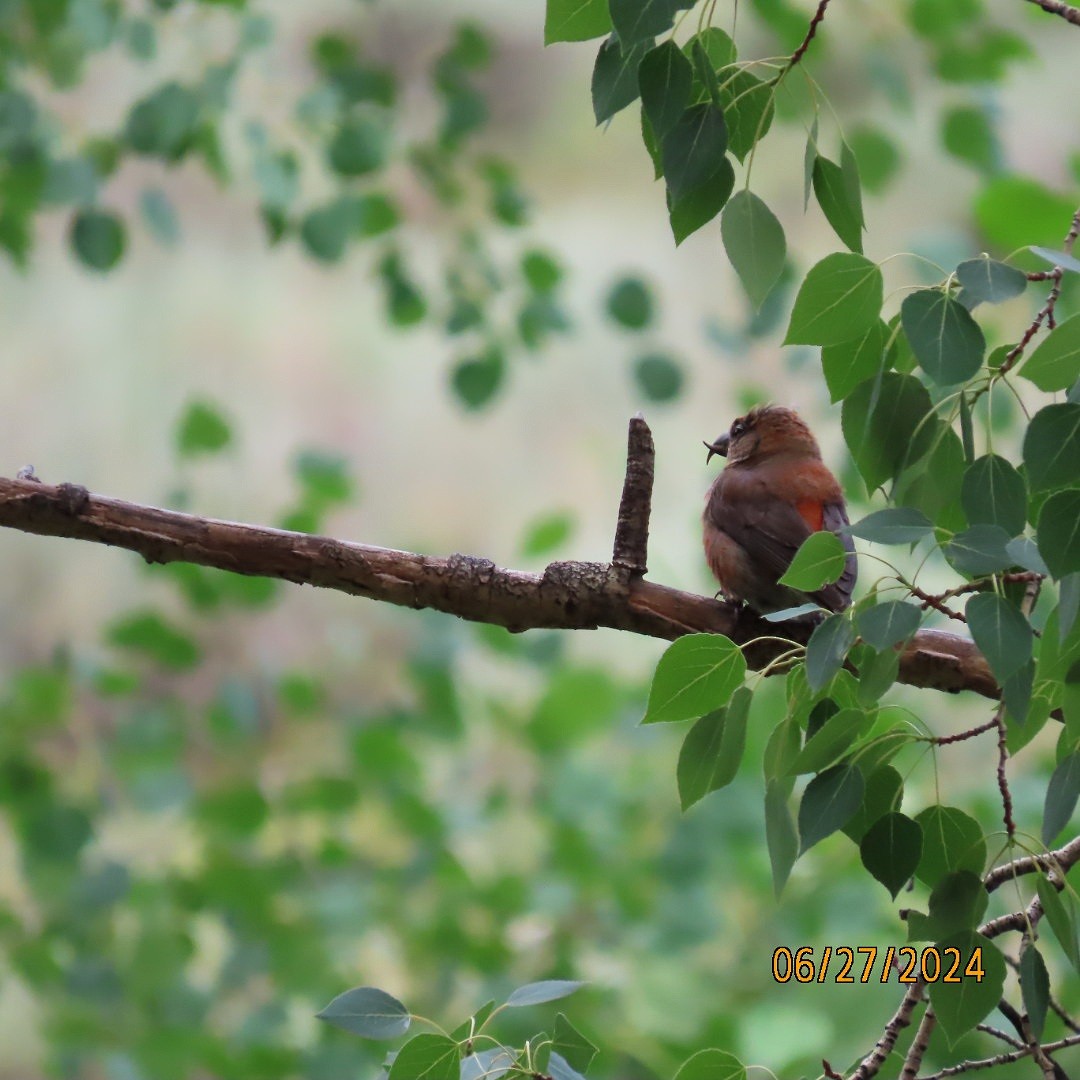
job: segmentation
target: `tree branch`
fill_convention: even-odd
[[[1070,23],[1080,26],[1080,9],[1060,0],[1029,0],[1044,11],[1061,17]]]
[[[269,577],[326,588],[415,609],[431,608],[469,620],[500,625],[516,632],[534,628],[591,629],[606,627],[671,640],[689,632],[723,633],[743,647],[749,667],[760,670],[787,648],[775,625],[724,602],[643,580],[653,471],[652,438],[643,418],[631,420],[627,475],[617,531],[613,564],[557,561],[538,574],[500,568],[485,558],[458,554],[440,558],[330,538],[196,516],[89,494],[84,488],[72,484],[46,485],[27,473],[16,479],[0,478],[0,525],[34,534],[72,538],[124,548],[152,563],[183,561],[242,574]],[[906,684],[949,692],[969,690],[992,699],[1001,693],[984,658],[969,638],[934,630],[922,630],[909,641],[900,656],[899,680]],[[780,628],[791,640],[804,644],[814,626],[792,621]]]

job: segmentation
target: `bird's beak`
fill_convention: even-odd
[[[703,442],[709,451],[707,458],[707,465],[711,460],[712,456],[716,455],[727,457],[731,437],[727,434],[723,434],[712,443]]]

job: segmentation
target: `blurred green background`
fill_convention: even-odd
[[[755,698],[747,756],[736,783],[680,816],[673,772],[682,731],[637,728],[661,643],[612,632],[519,635],[307,589],[142,564],[104,547],[4,532],[0,609],[0,1078],[373,1077],[383,1051],[318,1024],[313,1013],[349,985],[379,985],[448,1027],[517,984],[543,978],[584,978],[591,986],[562,1007],[601,1050],[596,1076],[666,1076],[697,1048],[718,1045],[784,1075],[817,1075],[822,1054],[838,1068],[867,1051],[899,997],[895,986],[775,985],[769,962],[775,946],[884,944],[902,937],[894,906],[856,867],[859,851],[839,833],[801,860],[781,901],[773,902],[762,815],[761,752],[784,699],[780,681]],[[232,54],[242,19],[260,35],[234,85],[219,133],[234,181],[219,186],[199,161],[123,160],[101,201],[129,221],[128,250],[113,271],[95,274],[71,254],[69,205],[42,211],[26,269],[0,262],[5,387],[0,462],[109,495],[253,523],[301,523],[338,537],[435,554],[463,551],[529,570],[554,558],[607,559],[620,491],[627,417],[644,410],[658,446],[649,576],[670,586],[712,593],[698,538],[701,500],[711,477],[701,448],[753,400],[792,404],[811,417],[855,507],[865,502],[811,349],[779,349],[786,295],[756,321],[722,252],[715,222],[675,249],[632,108],[598,131],[589,109],[590,45],[544,47],[541,0],[264,2],[242,5],[124,3],[108,47],[90,50],[74,83],[58,87],[31,65],[18,79],[53,112],[60,145],[121,127],[131,103],[169,78],[192,79]],[[511,164],[527,206],[516,226],[473,207],[449,210],[401,163],[379,178],[402,211],[397,250],[432,311],[467,230],[504,267],[541,250],[562,270],[557,302],[568,329],[509,356],[494,400],[470,409],[451,376],[472,348],[434,315],[413,326],[393,325],[373,255],[362,244],[328,265],[291,241],[272,248],[261,220],[250,117],[304,161],[302,197],[313,204],[333,189],[297,103],[318,103],[312,40],[342,32],[396,76],[395,146],[424,138],[442,109],[430,70],[467,19],[491,41],[491,61],[475,78],[491,113],[475,144]],[[994,20],[1029,43],[1030,55],[1003,59],[1000,80],[955,78],[931,34],[912,33],[920,4],[836,3],[809,59],[850,137],[861,132],[867,189],[884,135],[897,161],[867,202],[869,256],[916,251],[948,266],[983,249],[1009,254],[1008,220],[992,229],[978,208],[1018,172],[1065,193],[1078,187],[1075,36],[1023,3],[1001,4]],[[837,246],[820,212],[801,208],[803,123],[781,125],[755,158],[755,186],[781,219],[801,270]],[[964,806],[995,827],[994,747],[971,743],[950,755],[947,773],[912,758],[908,793]],[[735,32],[744,57],[784,53],[783,18],[804,28],[814,4],[742,5]],[[986,703],[897,688],[893,699],[943,734],[985,718]],[[1053,757],[1045,733],[1014,764],[1018,821],[1034,822],[1043,796],[1023,775]],[[652,315],[641,330],[621,325],[607,309],[612,289],[628,276],[646,283]],[[163,193],[176,212],[177,242],[144,221],[147,192]],[[199,401],[228,424],[226,446],[199,454]],[[682,379],[672,394],[639,373],[646,356],[668,357]],[[908,259],[886,264],[889,287],[936,277]],[[72,2],[62,16],[83,33],[100,5]],[[995,311],[1005,334],[1026,320],[1024,298]],[[132,20],[153,26],[154,56],[132,47]],[[508,1016],[507,1038],[551,1020]]]

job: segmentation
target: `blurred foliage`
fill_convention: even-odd
[[[786,1074],[817,1075],[823,1054],[841,1069],[864,1053],[896,1004],[896,981],[848,987],[781,976],[776,949],[897,943],[894,897],[910,881],[908,940],[971,950],[986,905],[976,876],[1007,854],[993,775],[960,805],[900,806],[935,765],[927,735],[937,721],[893,702],[897,646],[928,618],[904,572],[882,576],[851,612],[824,620],[784,678],[747,680],[741,650],[722,637],[685,637],[666,653],[651,685],[569,657],[562,638],[411,615],[415,631],[393,671],[269,670],[226,648],[280,599],[280,583],[177,564],[147,570],[146,602],[102,628],[100,649],[9,672],[0,695],[0,808],[15,860],[0,903],[4,979],[24,991],[48,1075],[79,1080],[375,1076],[385,1055],[349,1035],[400,1036],[423,1015],[448,1025],[415,1035],[389,1063],[389,1080],[532,1073],[570,1080],[593,1060],[600,1076],[741,1076],[737,1053],[765,1044]],[[990,91],[1012,73],[1038,71],[1027,39],[979,0],[912,0],[895,9],[924,61],[915,78],[878,50],[863,57],[879,110],[906,109],[924,81],[949,88],[938,122],[942,148],[979,178],[970,219],[989,249],[886,297],[880,264],[862,253],[870,204],[905,166],[902,148],[876,116],[842,133],[827,99],[831,24],[827,19],[801,63],[741,56],[714,3],[547,0],[546,42],[600,39],[590,93],[598,124],[641,100],[641,130],[677,243],[719,216],[722,242],[747,294],[744,325],[710,328],[726,352],[782,332],[794,358],[817,350],[855,468],[877,508],[852,530],[868,544],[912,545],[955,581],[952,593],[1004,690],[1007,746],[1018,752],[1062,709],[1057,751],[1038,796],[1017,796],[1025,829],[1042,808],[1042,844],[1054,844],[1080,796],[1079,604],[1080,362],[1075,258],[1059,251],[1079,201],[1005,158]],[[0,248],[29,273],[40,215],[66,214],[72,255],[92,274],[117,267],[139,227],[167,246],[181,241],[184,221],[168,197],[168,171],[183,163],[254,196],[269,247],[292,243],[328,268],[359,252],[382,289],[388,325],[437,328],[457,350],[448,388],[466,410],[490,407],[518,361],[574,330],[562,300],[569,273],[559,255],[526,238],[531,202],[516,169],[483,142],[490,109],[483,82],[496,45],[478,23],[454,24],[419,86],[368,48],[374,3],[313,40],[287,125],[235,111],[234,88],[246,64],[274,41],[274,22],[245,0],[6,0],[0,3]],[[627,349],[628,375],[650,402],[677,402],[688,383],[678,359],[657,339],[663,316],[650,282],[628,271],[606,289],[602,311]],[[790,166],[791,185],[811,197],[842,248],[807,269],[753,184],[756,147],[776,126],[803,125],[807,152]],[[1050,934],[1020,960],[1024,1009],[1055,1038],[1063,1025],[1046,1011],[1045,986],[1077,1006],[1074,887],[1059,895],[1040,881]],[[146,66],[157,83],[126,104],[115,130],[81,131],[57,104],[80,89],[97,54]],[[299,453],[282,527],[316,533],[360,488],[332,447]],[[983,1056],[998,1045],[971,1029],[998,1000],[1005,963],[988,942],[983,990],[959,1002],[931,991],[942,1024],[925,1063]],[[186,483],[235,440],[227,404],[193,400],[174,436]],[[229,45],[195,77],[159,73],[160,49],[188,15]],[[786,0],[752,0],[745,15],[772,55],[789,55],[807,35],[807,12]],[[520,541],[525,558],[544,558],[569,544],[577,522],[558,512],[537,517]],[[137,158],[161,170],[138,202],[142,221],[120,209],[116,179]],[[843,565],[827,541],[800,557],[791,580],[811,589]],[[437,219],[438,287],[420,275],[408,228]],[[593,982],[557,1015],[551,981]],[[692,721],[680,753],[665,727],[635,727],[647,721]],[[1020,606],[1031,576],[1046,577],[1033,611]],[[367,985],[373,970],[394,996]]]

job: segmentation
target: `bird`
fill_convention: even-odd
[[[708,448],[707,464],[717,454],[728,461],[707,492],[703,517],[703,539],[707,563],[720,584],[720,594],[730,602],[747,606],[758,614],[768,614],[813,602],[835,614],[849,608],[857,575],[857,563],[851,534],[841,530],[850,523],[840,484],[822,460],[819,446],[808,426],[794,410],[773,404],[756,406],[732,423],[727,433],[704,445]],[[837,534],[847,554],[844,570],[837,581],[809,594],[779,583],[801,545],[813,532],[827,529]]]

